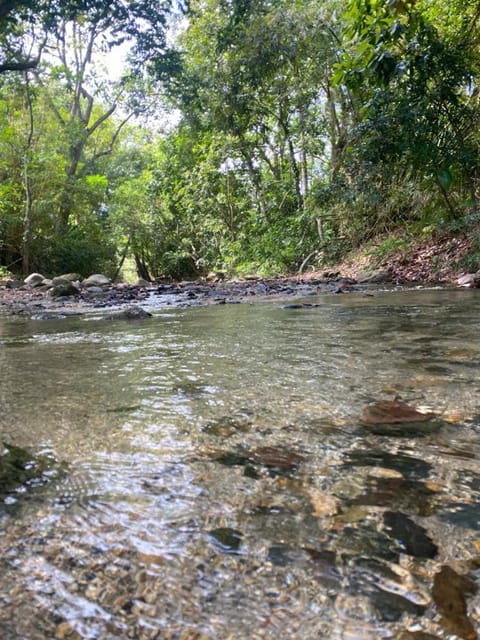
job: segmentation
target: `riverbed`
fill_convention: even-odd
[[[60,319],[0,318],[1,405],[0,424],[3,440],[51,462],[39,482],[28,482],[9,490],[0,509],[0,635],[8,640],[87,639],[297,639],[365,640],[389,638],[475,638],[480,624],[480,333],[480,294],[474,290],[409,290],[311,296],[287,308],[279,301],[169,309],[150,301],[151,317],[138,322],[107,321],[96,313]],[[366,405],[396,398],[439,416],[443,425],[437,432],[420,436],[375,435],[362,427],[359,419]],[[455,615],[446,613],[439,591],[443,582],[458,584]]]

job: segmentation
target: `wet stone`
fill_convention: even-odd
[[[206,433],[219,437],[228,437],[240,432],[241,433],[247,432],[251,425],[251,421],[244,420],[229,416],[224,416],[216,420],[212,420],[202,427],[202,430]]]
[[[308,303],[291,303],[282,306],[282,309],[287,310],[312,309],[320,305],[316,305]]]
[[[349,555],[354,554],[372,556],[392,562],[397,563],[399,559],[399,553],[392,544],[391,538],[372,526],[358,523],[358,525],[345,526],[341,533],[335,541],[335,545],[336,549]]]
[[[387,478],[369,477],[365,491],[351,502],[352,505],[375,506],[389,507],[391,509],[403,510],[415,515],[428,516],[432,514],[435,510],[434,500],[436,493],[427,487],[424,483],[400,478]]]
[[[54,286],[49,292],[51,296],[56,298],[66,296],[66,297],[71,296],[77,296],[80,294],[80,290],[71,282],[66,282],[64,283],[59,283]]]
[[[55,460],[44,456],[34,456],[29,452],[23,448],[11,445],[5,445],[6,451],[0,458],[0,499],[6,499],[8,505],[8,495],[11,494],[21,487],[31,488],[43,486],[51,482],[54,477],[58,474],[59,470],[55,469]]]
[[[305,459],[303,456],[293,451],[279,447],[263,447],[252,451],[249,455],[250,461],[255,464],[266,467],[272,471],[277,472],[281,475],[282,473],[295,472],[299,466]]]
[[[244,476],[253,479],[259,479],[260,475],[254,466],[247,464],[245,467],[244,472]]]
[[[353,558],[353,563],[356,567],[369,572],[387,580],[399,581],[399,576],[384,562],[378,559],[364,556]]]
[[[398,453],[394,454],[383,450],[356,450],[348,454],[349,461],[344,465],[347,467],[366,466],[381,467],[396,470],[406,477],[420,478],[424,478],[428,477],[432,468],[431,464],[419,458],[416,458],[406,454]]]
[[[212,530],[209,532],[209,536],[216,548],[224,553],[235,554],[239,553],[242,543],[243,533],[235,529],[227,527],[221,527]]]
[[[275,543],[270,546],[268,551],[267,560],[273,564],[277,566],[285,567],[290,563],[294,561],[294,559],[292,556],[292,550],[290,546],[282,543]]]
[[[428,434],[437,432],[441,427],[443,423],[431,412],[425,413],[420,412],[414,407],[398,399],[391,401],[384,401],[372,403],[365,408],[361,416],[360,421],[361,426],[373,433],[377,435],[381,435],[401,437],[424,436]]]
[[[334,551],[326,550],[319,550],[312,548],[305,548],[313,563],[314,567],[312,572],[316,580],[328,588],[336,588],[340,587],[342,579],[342,575],[337,565],[337,556]]]
[[[454,503],[447,505],[447,508],[438,515],[440,519],[459,527],[480,531],[480,510],[478,502],[470,504],[466,503]]]
[[[249,462],[249,457],[245,455],[239,454],[235,452],[225,452],[214,458],[215,461],[223,465],[228,466],[246,466]]]
[[[297,453],[281,447],[262,447],[257,449],[240,453],[234,452],[225,452],[215,457],[214,460],[226,466],[243,466],[248,467],[248,471],[245,475],[252,477],[258,477],[260,468],[265,468],[271,476],[288,476],[296,471],[301,463],[305,460],[304,456]]]
[[[131,306],[116,312],[112,313],[108,315],[105,319],[110,320],[124,320],[128,321],[143,320],[152,317],[152,314],[146,311],[142,308],[137,306]]]
[[[452,633],[466,640],[476,640],[478,636],[470,620],[467,615],[467,605],[466,596],[476,593],[477,588],[474,582],[467,576],[460,575],[454,571],[451,567],[444,565],[437,574],[435,574],[432,592],[433,599],[441,616],[440,622],[442,626],[448,633]]]
[[[377,585],[371,584],[367,586],[362,582],[352,584],[353,591],[362,590],[369,598],[379,619],[386,622],[393,622],[398,620],[405,614],[409,614],[415,616],[420,616],[425,612],[426,607],[418,604],[396,593],[383,589]]]
[[[428,633],[421,631],[403,631],[395,637],[395,640],[441,640],[438,636]]]
[[[405,552],[407,554],[417,558],[434,558],[438,552],[438,547],[427,534],[425,529],[417,524],[404,514],[400,512],[393,512],[389,511],[384,513],[384,524],[389,531],[392,537],[399,541]]]

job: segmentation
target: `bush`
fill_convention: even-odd
[[[194,261],[191,255],[184,251],[166,251],[161,257],[159,261],[159,268],[162,274],[176,280],[197,276],[197,269]]]
[[[52,238],[49,242],[44,238],[35,249],[35,269],[43,273],[53,275],[75,272],[85,276],[95,273],[103,273],[108,276],[113,276],[116,267],[115,248],[108,238],[101,234],[95,236],[89,235],[81,229],[72,228],[64,236]]]

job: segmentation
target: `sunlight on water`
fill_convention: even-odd
[[[52,638],[313,639],[351,640],[401,637],[402,632],[422,631],[442,639],[468,636],[468,624],[480,625],[480,597],[466,589],[465,613],[456,620],[442,620],[438,582],[445,566],[478,583],[480,560],[480,340],[478,330],[480,299],[474,291],[412,291],[319,297],[320,307],[289,310],[276,303],[213,306],[186,310],[157,311],[151,319],[136,323],[106,322],[97,316],[53,321],[0,320],[0,360],[2,368],[0,428],[3,440],[49,460],[40,480],[29,478],[6,490],[0,510],[2,583],[0,587],[0,632],[8,640],[44,640]],[[439,431],[421,438],[375,435],[360,427],[359,418],[366,404],[397,397],[445,420]]]

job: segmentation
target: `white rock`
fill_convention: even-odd
[[[58,277],[64,279],[62,280],[67,280],[71,282],[81,281],[82,280],[82,276],[80,274],[76,273],[67,273],[59,276]]]
[[[87,279],[83,280],[82,285],[86,287],[95,286],[105,286],[110,284],[111,280],[102,274],[91,274]]]
[[[24,283],[29,286],[32,287],[36,287],[42,285],[45,279],[45,277],[41,274],[37,273],[33,273],[24,279]]]

